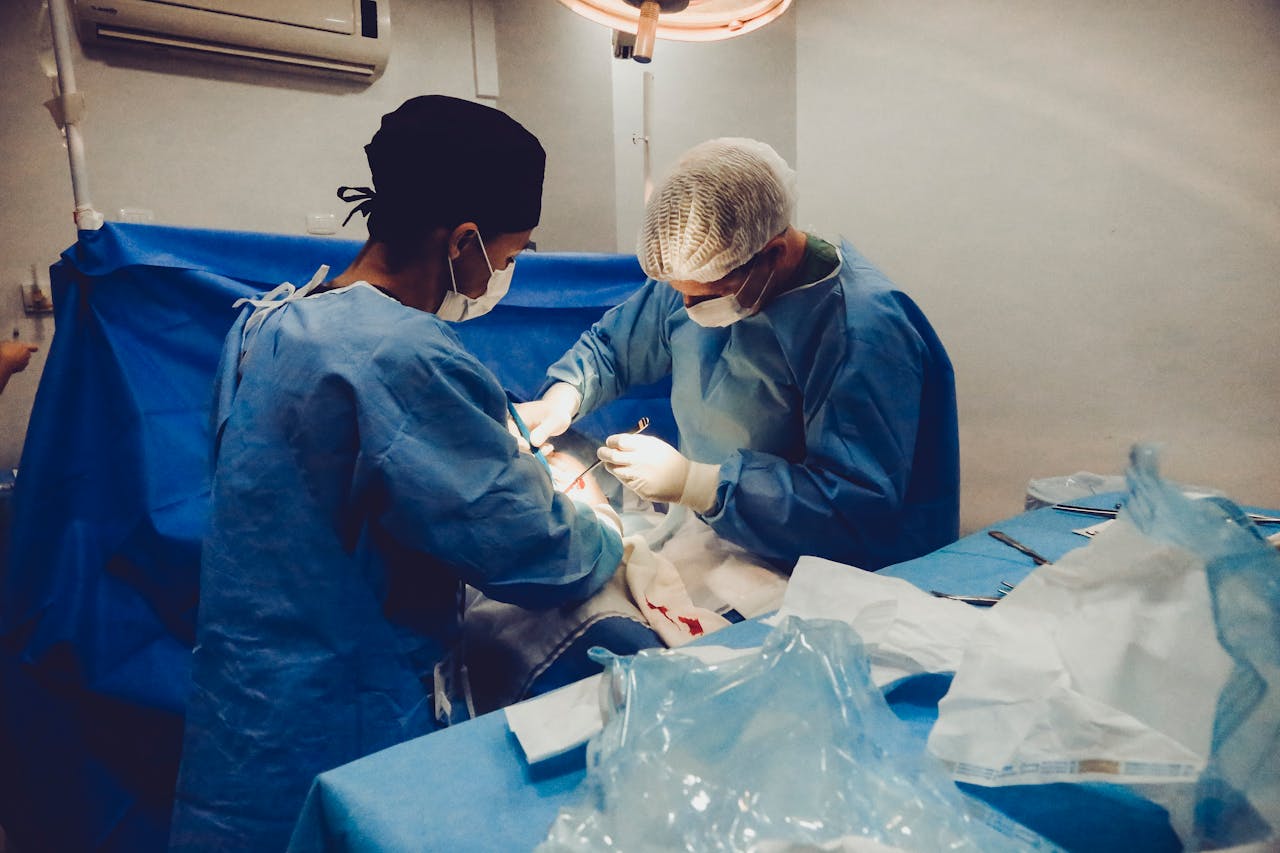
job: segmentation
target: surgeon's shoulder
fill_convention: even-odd
[[[885,355],[896,355],[914,361],[922,356],[927,347],[918,325],[922,317],[906,295],[900,291],[883,272],[845,242],[842,246],[843,263],[839,279],[845,306],[846,333],[851,342],[878,349]]]
[[[415,377],[422,381],[441,382],[464,389],[473,395],[502,395],[501,385],[491,371],[462,344],[451,327],[431,313],[408,309],[395,317],[382,332],[370,354],[370,367],[380,372],[406,378]]]

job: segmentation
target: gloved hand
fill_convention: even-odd
[[[568,428],[577,412],[582,400],[581,394],[571,385],[562,382],[552,385],[540,399],[524,403],[516,404],[515,408],[530,432],[530,443],[535,447],[541,447],[549,438],[563,434]]]
[[[506,421],[506,426],[508,431],[517,442],[518,448],[521,452],[533,453],[534,449],[529,442],[520,431],[519,426],[509,414]],[[551,454],[554,450],[554,446],[548,442],[544,442],[537,448],[545,454]]]
[[[606,468],[626,486],[640,496],[651,501],[680,503],[698,512],[704,512],[714,506],[721,466],[691,461],[666,442],[651,436],[623,433],[610,436],[598,453]]]

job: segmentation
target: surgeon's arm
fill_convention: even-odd
[[[806,459],[796,465],[770,454],[740,449],[721,464],[715,504],[703,517],[718,534],[750,551],[780,563],[790,563],[802,555],[820,556],[873,570],[898,561],[904,533],[901,512],[910,478],[920,412],[922,380],[917,367],[900,359],[861,352],[857,367],[842,370],[832,383],[827,398],[808,419]]]
[[[622,558],[621,535],[592,508],[555,492],[546,469],[530,454],[521,452],[505,425],[505,398],[489,373],[462,352],[404,353],[389,346],[375,355],[375,373],[386,379],[368,393],[377,398],[361,412],[361,449],[373,471],[364,472],[366,479],[376,479],[385,491],[385,504],[377,521],[402,544],[426,553],[452,566],[463,580],[496,599],[529,607],[545,607],[590,596],[610,578]]]
[[[586,414],[624,394],[630,386],[658,381],[670,373],[672,367],[667,323],[671,315],[682,308],[681,296],[665,283],[649,280],[627,300],[611,309],[578,339],[576,344],[547,370],[548,388],[557,381],[572,385],[582,396],[578,414]]]

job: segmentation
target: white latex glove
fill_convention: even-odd
[[[533,453],[534,449],[526,438],[521,433],[518,426],[512,417],[508,415],[506,423],[507,430],[517,442],[518,448],[521,452],[529,453]],[[545,442],[537,448],[545,454],[551,454],[555,449],[553,445],[549,442]]]
[[[698,512],[705,512],[714,505],[720,470],[719,466],[691,461],[666,442],[651,436],[623,433],[610,436],[598,453],[607,470],[638,495],[651,501],[680,503]]]
[[[581,404],[582,396],[575,387],[566,383],[556,383],[550,387],[540,399],[514,405],[517,411],[530,433],[530,443],[535,447],[541,447],[549,438],[563,434],[569,427]]]
[[[517,442],[519,450],[527,453],[531,453],[532,449],[529,442],[521,433],[518,426],[512,417],[509,414],[506,421],[506,426],[509,433]]]

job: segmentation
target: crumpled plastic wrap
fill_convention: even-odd
[[[1126,485],[1124,477],[1120,475],[1101,475],[1086,471],[1080,471],[1070,475],[1031,479],[1027,484],[1024,505],[1025,510],[1030,510],[1050,506],[1057,503],[1066,503],[1099,493],[1123,491]]]
[[[757,653],[710,665],[680,654],[644,651],[631,658],[609,657],[603,688],[608,718],[604,730],[591,741],[582,801],[560,813],[539,851],[725,851],[890,849],[932,851],[1055,849],[1030,831],[1006,821],[997,829],[969,811],[974,807],[894,715],[870,679],[867,655],[855,632],[842,622],[789,618],[772,633]]]
[[[1217,698],[1209,760],[1196,785],[1193,828],[1177,827],[1178,815],[1173,810],[1174,823],[1190,849],[1207,850],[1247,844],[1280,844],[1280,557],[1239,507],[1226,499],[1191,500],[1158,474],[1156,449],[1140,445],[1134,449],[1128,474],[1130,494],[1124,509],[1137,528],[1154,539],[1191,551],[1204,559],[1218,641],[1235,663]]]

